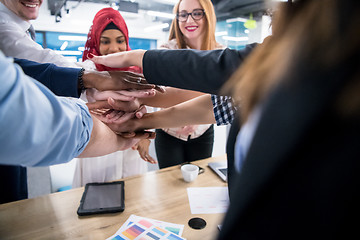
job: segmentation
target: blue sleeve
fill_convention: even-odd
[[[52,91],[55,95],[60,96],[74,97],[79,98],[78,81],[78,75],[80,71],[80,68],[71,68],[59,67],[54,64],[48,63],[43,64],[28,60],[22,59],[14,59],[14,62],[20,65],[23,70],[25,74],[37,80],[43,84]]]
[[[11,59],[7,59],[0,51],[0,61],[1,81],[2,85],[0,89],[0,164],[31,166],[43,166],[63,163],[69,161],[80,154],[89,142],[93,124],[91,116],[85,104],[76,99],[60,97],[56,96],[39,82],[25,75],[19,66],[13,64]]]

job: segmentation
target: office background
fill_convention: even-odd
[[[51,14],[49,7],[49,1],[44,1],[40,11],[38,19],[32,22],[36,30],[36,41],[45,48],[50,48],[67,57],[71,61],[81,61],[83,49],[86,41],[87,33],[91,25],[94,15],[101,9],[105,7],[109,7],[109,4],[80,1],[67,1],[66,7],[62,7],[60,11],[61,17]],[[131,12],[120,11],[127,23],[129,31],[130,41],[130,45],[132,49],[155,49],[168,40],[168,35],[169,25],[173,16],[169,13],[159,16],[158,9],[143,10],[139,9],[137,13]],[[230,48],[237,49],[243,48],[247,43],[260,42],[270,34],[269,18],[265,16],[259,17],[253,20],[249,14],[249,17],[238,17],[219,20],[217,23],[216,36],[217,41]],[[53,192],[60,191],[68,189],[71,184],[76,162],[74,160],[66,164],[56,165],[49,168],[28,168],[29,199],[30,198]],[[218,156],[224,154],[228,128],[225,125],[220,127],[215,127],[215,139],[213,156]],[[168,9],[172,9],[176,0],[146,0],[149,2],[157,2],[159,1],[168,5]],[[156,158],[153,142],[150,147],[150,154]],[[149,164],[149,171],[157,170],[159,166]]]

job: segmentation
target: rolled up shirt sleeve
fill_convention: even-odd
[[[12,59],[6,58],[0,51],[0,66],[2,87],[0,89],[0,123],[1,127],[0,136],[0,164],[31,166],[43,166],[64,163],[79,155],[85,148],[89,142],[93,125],[92,119],[87,107],[81,100],[55,96],[52,92],[39,82],[27,76],[22,72],[21,68],[12,62]]]

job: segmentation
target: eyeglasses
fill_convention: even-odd
[[[187,13],[189,12],[184,11],[177,13],[177,17],[178,21],[182,22],[186,22],[188,18],[189,14],[193,19],[195,21],[202,19],[205,15],[205,11],[202,9],[194,9],[193,12]]]

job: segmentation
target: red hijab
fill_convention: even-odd
[[[103,8],[94,16],[93,24],[90,28],[85,45],[85,51],[84,49],[82,60],[84,61],[88,59],[88,54],[90,53],[97,56],[101,56],[99,49],[100,43],[100,37],[102,33],[107,26],[111,22],[116,25],[119,30],[123,33],[126,40],[127,49],[126,51],[132,50],[129,45],[129,40],[128,29],[124,19],[121,15],[119,11],[115,10],[112,8]],[[99,64],[95,64],[98,71],[129,71],[141,73],[142,72],[141,68],[135,66],[127,68],[112,68]]]

